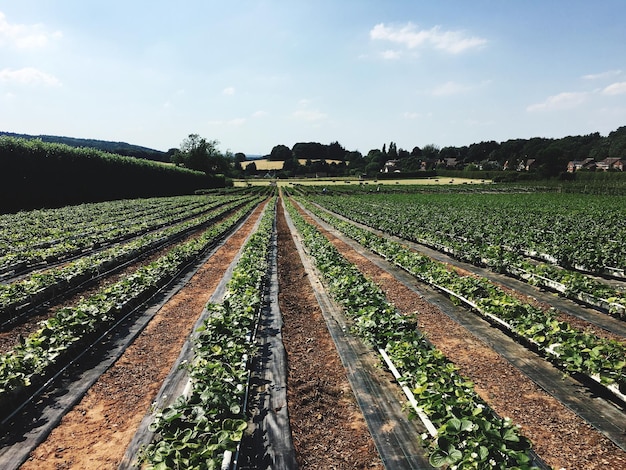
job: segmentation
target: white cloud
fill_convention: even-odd
[[[51,39],[57,39],[63,36],[60,31],[49,32],[44,30],[43,26],[39,24],[28,25],[20,24],[13,24],[8,22],[4,13],[0,11],[0,46],[7,44],[13,45],[19,48],[34,48],[43,47],[47,45]]]
[[[229,87],[225,88],[222,92],[223,95],[227,95],[230,96],[235,94],[235,88],[231,86],[232,87]]]
[[[259,118],[264,117],[268,115],[268,112],[260,110],[255,112],[252,115],[253,118]]]
[[[416,119],[421,117],[422,116],[418,113],[414,112],[410,112],[406,111],[408,112],[404,112],[402,116],[406,119]]]
[[[382,58],[386,60],[392,60],[399,59],[402,55],[403,54],[399,51],[393,50],[386,50],[381,53]]]
[[[597,80],[609,78],[617,76],[621,74],[623,72],[620,70],[612,70],[608,71],[595,74],[584,75],[582,78],[586,80]]]
[[[602,90],[602,94],[609,95],[611,95],[626,94],[626,82],[619,82],[611,84]]]
[[[531,112],[538,111],[543,111],[567,109],[572,109],[584,103],[587,99],[588,93],[584,92],[564,92],[559,94],[548,97],[544,102],[531,105],[527,107],[527,111]]]
[[[370,38],[374,40],[379,40],[388,41],[400,44],[409,49],[428,46],[451,53],[456,54],[471,49],[480,47],[486,44],[487,40],[483,38],[473,36],[469,36],[463,31],[443,31],[440,26],[435,26],[428,30],[421,30],[416,26],[410,22],[403,26],[386,26],[382,23],[375,25],[370,32]]]
[[[453,81],[449,81],[437,87],[432,91],[432,95],[437,96],[448,96],[456,94],[463,93],[470,90],[471,88],[470,86],[464,85]]]
[[[54,76],[41,71],[35,68],[29,67],[18,69],[19,70],[6,69],[0,70],[0,82],[10,82],[31,85],[60,86],[61,84],[60,80]]]

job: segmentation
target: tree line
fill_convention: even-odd
[[[183,195],[210,188],[225,186],[226,182],[224,175],[208,174],[168,164],[113,154],[90,148],[75,148],[68,145],[0,136],[0,213],[101,201],[132,198]]]
[[[348,151],[336,141],[328,145],[315,142],[297,143],[291,148],[281,144],[274,146],[267,158],[272,161],[283,161],[283,168],[275,174],[280,177],[299,176],[314,173],[323,173],[329,176],[375,176],[380,174],[388,161],[396,161],[392,171],[407,175],[419,174],[425,170],[450,170],[483,171],[506,170],[513,172],[520,170],[531,172],[534,178],[542,179],[564,176],[569,161],[591,158],[597,161],[612,157],[626,159],[626,125],[604,136],[594,133],[586,135],[551,138],[536,137],[527,139],[511,139],[503,142],[485,141],[461,147],[449,146],[441,148],[434,144],[428,144],[421,147],[415,146],[411,150],[400,148],[393,141],[379,149],[372,149],[365,155],[358,151]],[[252,162],[245,170],[233,165],[234,176],[251,176],[258,173]],[[237,154],[242,161],[243,154]],[[299,162],[305,160],[305,165]]]
[[[43,142],[64,144],[72,147],[79,148],[83,147],[96,149],[101,151],[120,155],[149,160],[165,162],[170,162],[171,156],[171,152],[165,152],[123,142],[118,142],[61,136],[41,135],[36,136],[32,135],[7,132],[0,132],[0,136],[19,138],[29,140],[39,140]]]

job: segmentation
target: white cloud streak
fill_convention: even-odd
[[[448,96],[463,93],[468,91],[472,89],[472,87],[465,85],[453,81],[449,81],[437,87],[432,91],[432,95],[437,96]]]
[[[388,41],[402,45],[408,49],[414,49],[422,47],[430,47],[450,53],[457,54],[467,50],[481,47],[488,43],[486,39],[474,36],[468,36],[464,31],[444,31],[439,25],[427,30],[421,30],[415,25],[410,22],[403,26],[387,26],[383,23],[376,24],[370,32],[370,38],[374,40]]]
[[[544,101],[540,103],[533,104],[527,107],[527,111],[531,112],[573,109],[600,95],[609,96],[623,95],[626,94],[626,81],[611,84],[602,89],[597,89],[587,92],[565,92],[550,96]]]
[[[609,70],[611,71],[601,72],[602,73],[584,75],[582,78],[585,80],[598,80],[610,78],[615,77],[621,75],[622,71],[620,70]]]
[[[60,86],[61,84],[60,80],[56,77],[32,67],[27,67],[25,68],[15,70],[11,69],[6,69],[0,70],[0,82],[16,83],[20,84],[33,85],[56,86]]]
[[[607,95],[613,95],[626,94],[626,82],[619,82],[611,84],[602,90],[602,94]]]
[[[586,92],[564,92],[548,97],[544,102],[531,105],[526,108],[530,112],[569,109],[574,108],[584,103],[588,95]]]
[[[22,49],[37,48],[41,48],[47,46],[50,41],[62,37],[62,33],[59,31],[50,32],[45,30],[43,26],[39,24],[28,25],[20,24],[14,24],[8,22],[4,13],[0,11],[0,47],[8,44]]]

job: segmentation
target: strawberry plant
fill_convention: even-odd
[[[172,404],[157,412],[149,428],[155,433],[155,439],[142,450],[139,460],[155,470],[178,468],[216,469],[221,467],[226,455],[235,451],[247,427],[247,419],[243,403],[248,379],[248,358],[256,353],[252,339],[262,302],[261,294],[269,265],[268,258],[275,214],[275,199],[268,205],[257,230],[248,240],[227,287],[225,298],[222,303],[211,303],[207,305],[207,317],[194,340],[194,358],[186,366],[191,387],[189,393],[178,397]]]
[[[510,468],[527,469],[533,467],[528,453],[530,443],[509,420],[498,418],[475,393],[471,382],[458,374],[455,366],[451,363],[420,334],[414,319],[402,315],[388,302],[380,289],[371,281],[366,279],[355,266],[349,263],[317,229],[305,221],[290,202],[286,208],[299,232],[308,253],[312,256],[332,295],[344,308],[345,313],[352,323],[352,331],[375,348],[386,350],[401,373],[401,383],[407,385],[413,392],[420,406],[429,419],[437,428],[436,436],[424,433],[421,437],[423,444],[430,450],[430,463],[436,467],[463,468]]]

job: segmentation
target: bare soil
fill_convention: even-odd
[[[382,288],[389,300],[404,314],[417,316],[419,326],[433,344],[460,368],[460,373],[473,381],[480,396],[501,416],[507,416],[520,425],[522,433],[530,439],[538,455],[554,468],[589,470],[596,469],[626,469],[626,453],[539,387],[466,329],[455,322],[437,308],[406,287],[391,274],[359,254],[348,245],[318,225],[321,230],[345,257]]]
[[[284,323],[283,338],[288,357],[288,409],[297,461],[301,469],[384,469],[362,415],[353,395],[344,369],[324,320],[313,290],[301,261],[280,206],[277,214],[278,252],[279,304]]]

